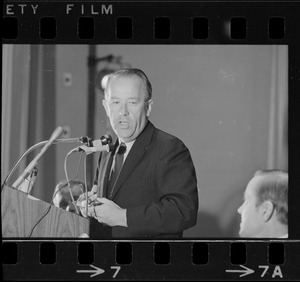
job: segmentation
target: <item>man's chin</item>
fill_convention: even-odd
[[[129,130],[119,129],[116,131],[117,136],[118,136],[122,139],[126,139],[130,138],[130,134],[131,135],[128,131]]]
[[[133,136],[130,136],[122,134],[117,134],[120,139],[127,143],[133,141],[134,140]]]
[[[239,234],[240,237],[245,237],[245,233],[242,227],[240,227]]]

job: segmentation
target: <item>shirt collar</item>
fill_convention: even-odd
[[[126,151],[124,155],[125,159],[126,158],[132,147],[135,141],[136,140],[130,141],[132,142],[127,142],[127,143],[123,141],[120,139],[118,139],[119,143],[118,148],[121,143],[125,143],[126,147]]]

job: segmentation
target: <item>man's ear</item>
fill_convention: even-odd
[[[261,214],[264,221],[267,222],[271,219],[275,210],[275,208],[274,204],[270,201],[265,201],[265,202],[261,204],[260,209]]]
[[[148,102],[148,107],[147,105],[148,108],[146,114],[147,117],[149,117],[152,110],[153,101],[151,98]]]
[[[103,108],[104,106],[106,113],[107,116],[109,116],[108,111],[108,107],[107,102],[104,98],[102,101]]]

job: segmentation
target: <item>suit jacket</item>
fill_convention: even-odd
[[[117,227],[105,227],[100,223],[97,222],[94,227],[98,232],[96,236],[90,235],[99,239],[112,237],[113,238],[149,238],[153,239],[160,238],[178,238],[182,237],[182,232],[196,224],[198,207],[198,195],[196,175],[194,166],[189,151],[182,141],[175,137],[154,127],[154,126],[149,120],[142,133],[138,136],[129,153],[124,163],[110,199],[123,208],[127,209],[127,227],[115,226]],[[95,181],[98,187],[98,195],[106,197],[108,177],[110,172],[113,154],[110,152],[101,152],[99,158]]]

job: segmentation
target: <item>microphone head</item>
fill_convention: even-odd
[[[112,143],[112,139],[111,135],[107,134],[105,135],[100,138],[102,145],[107,145]]]
[[[79,139],[80,142],[88,146],[89,147],[93,146],[92,143],[92,139],[90,137],[86,136],[81,136]]]
[[[49,139],[50,142],[53,142],[63,134],[65,130],[64,131],[63,127],[60,127],[60,126],[56,128]]]

